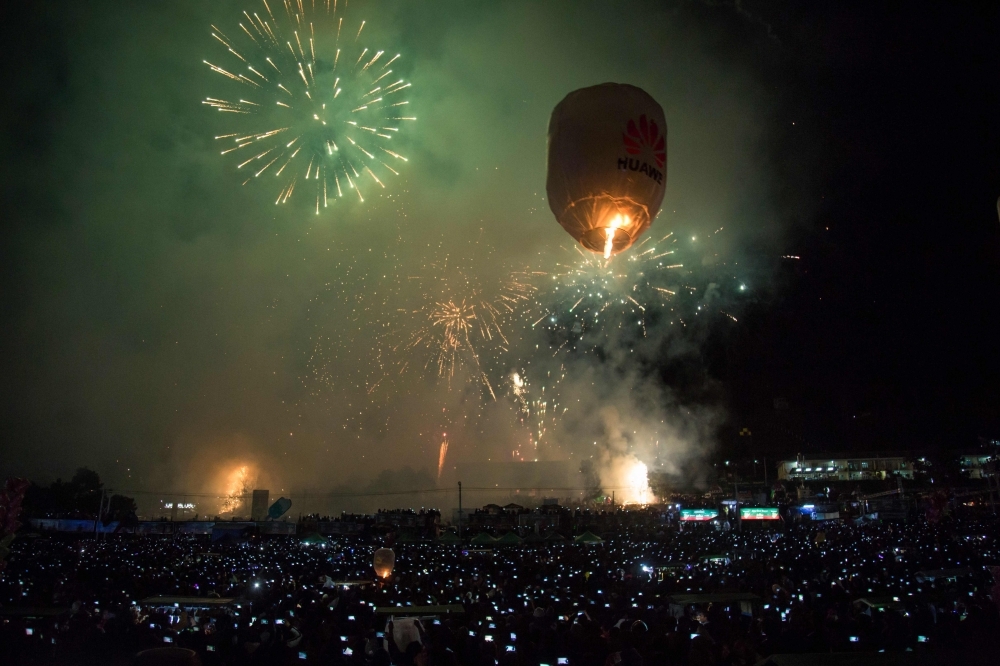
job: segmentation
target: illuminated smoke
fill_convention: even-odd
[[[230,472],[220,509],[221,513],[227,513],[234,514],[238,511],[245,510],[257,482],[258,475],[255,469],[247,465],[241,465]]]

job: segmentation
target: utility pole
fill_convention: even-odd
[[[995,459],[988,462],[984,466],[983,472],[986,474],[989,491],[989,496],[992,510],[995,516],[996,514],[996,503],[994,497],[994,482],[1000,490],[1000,475],[998,475],[998,461]]]
[[[100,497],[99,502],[99,507],[95,521],[94,526],[95,540],[99,539],[99,526],[101,518],[103,512],[104,502],[104,498],[106,489],[102,488]]]
[[[738,481],[734,480],[734,514],[733,521],[738,523],[739,531],[742,531],[742,522],[740,519],[739,498],[738,489]]]
[[[459,500],[459,510],[458,531],[458,535],[460,541],[462,537],[462,520],[463,516],[462,503],[462,483],[461,481],[458,482]]]
[[[997,461],[992,462],[994,467],[991,475],[993,483],[997,486],[998,492],[1000,494],[1000,476],[997,472]],[[996,503],[994,499],[993,490],[991,485],[990,490],[990,495],[991,503],[994,515],[997,513],[996,507]]]

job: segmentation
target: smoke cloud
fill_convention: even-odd
[[[669,174],[665,204],[650,234],[672,230],[700,238],[724,226],[709,260],[741,267],[751,265],[743,248],[770,248],[780,237],[784,216],[774,210],[776,186],[763,146],[776,103],[772,73],[745,54],[778,48],[738,12],[689,3],[350,3],[347,12],[365,18],[370,40],[399,50],[401,74],[413,82],[412,108],[418,119],[402,142],[410,159],[400,176],[361,205],[348,203],[318,218],[309,206],[274,206],[274,188],[243,183],[213,142],[228,120],[199,103],[218,88],[202,61],[219,52],[208,26],[233,26],[248,2],[21,6],[5,25],[8,54],[37,73],[11,81],[0,156],[6,214],[2,372],[6,378],[2,414],[7,440],[0,467],[44,482],[86,464],[122,491],[221,494],[235,465],[253,465],[274,495],[423,490],[451,484],[458,465],[466,461],[558,460],[599,462],[604,486],[622,488],[633,460],[681,477],[709,450],[725,410],[716,400],[683,401],[662,370],[677,358],[697,363],[702,332],[674,333],[663,320],[642,339],[613,339],[596,355],[553,356],[528,328],[482,356],[498,398],[485,396],[481,380],[464,368],[448,381],[419,366],[401,371],[383,341],[393,328],[415,329],[412,280],[444,255],[474,265],[480,282],[494,285],[512,270],[551,271],[571,242],[548,212],[544,194],[545,132],[550,110],[569,90],[606,81],[627,82],[647,90],[665,109],[669,130]],[[564,408],[540,439],[529,433],[504,378],[521,367],[537,389],[557,376],[566,378],[546,387]],[[322,512],[358,505],[331,495]],[[717,288],[696,286],[705,304],[717,303]],[[384,496],[382,506],[419,501],[408,497]]]

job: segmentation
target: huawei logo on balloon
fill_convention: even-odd
[[[627,153],[635,157],[618,158],[617,163],[617,169],[632,171],[646,176],[660,185],[664,185],[665,175],[663,171],[666,159],[665,136],[660,134],[659,128],[656,122],[648,120],[646,114],[641,114],[638,120],[638,124],[633,120],[628,121],[626,131],[623,135],[624,146]],[[651,152],[656,166],[647,162],[648,157],[641,155],[646,151]]]
[[[642,151],[643,145],[651,148],[656,165],[662,169],[665,164],[666,155],[665,146],[665,136],[659,134],[659,129],[655,121],[648,121],[646,115],[644,114],[639,117],[638,126],[634,120],[628,120],[626,132],[623,137],[626,152],[631,155],[639,155]]]

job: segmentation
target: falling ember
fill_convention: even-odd
[[[336,3],[309,3],[286,0],[276,18],[264,0],[268,20],[247,11],[229,37],[214,25],[210,34],[226,51],[223,65],[205,61],[210,70],[228,80],[222,83],[231,89],[226,98],[207,97],[202,103],[230,116],[238,131],[215,137],[223,142],[222,154],[236,152],[238,168],[250,172],[244,183],[269,177],[280,179],[278,205],[291,199],[296,179],[303,175],[315,203],[316,214],[344,195],[339,182],[348,182],[361,203],[365,200],[358,177],[364,172],[368,177],[364,182],[386,188],[385,181],[407,158],[391,149],[399,130],[415,117],[399,114],[397,107],[408,104],[405,96],[410,84],[388,67],[400,57],[380,59],[384,51],[364,47],[360,42],[362,21],[354,39],[341,42]]]
[[[508,383],[509,393],[513,398],[517,409],[517,417],[521,424],[527,431],[530,454],[536,461],[540,452],[540,447],[548,431],[567,408],[560,406],[558,398],[558,386],[565,377],[565,366],[561,366],[556,372],[548,371],[537,385],[532,386],[523,371],[515,371],[510,374]],[[520,446],[512,453],[515,459],[523,460]]]
[[[447,439],[444,439],[440,445],[437,477],[440,482],[442,474],[447,453],[449,445]]]
[[[521,409],[526,409],[527,404],[525,400],[527,393],[527,388],[523,379],[519,373],[515,371],[511,376],[511,387],[513,394]]]

